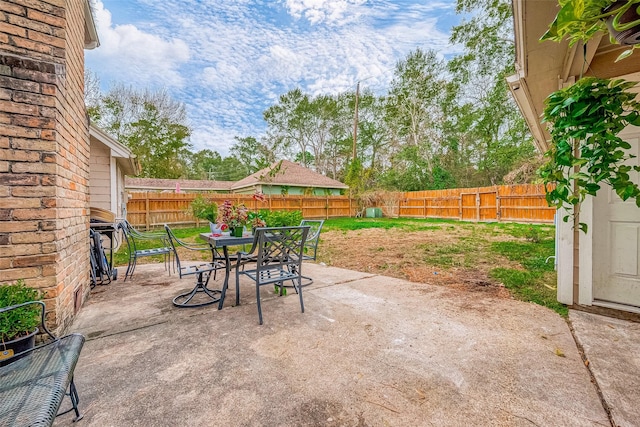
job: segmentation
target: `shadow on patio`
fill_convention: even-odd
[[[264,291],[264,326],[258,326],[254,287],[247,282],[242,287],[242,305],[234,308],[235,292],[231,285],[222,311],[213,306],[191,309],[173,307],[172,297],[192,286],[194,281],[167,274],[161,265],[140,265],[133,279],[96,288],[71,329],[88,337],[75,373],[83,415],[82,426],[129,425],[266,425],[380,426],[427,425],[609,425],[609,421],[565,321],[554,312],[537,305],[324,266],[305,264],[305,273],[315,278],[315,283],[304,289],[305,311],[303,315],[294,292],[283,298]],[[70,416],[57,419],[56,425],[72,425]]]

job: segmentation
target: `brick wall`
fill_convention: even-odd
[[[85,0],[1,0],[0,5],[0,284],[22,279],[29,285],[45,291],[49,321],[59,331],[64,330],[74,318],[76,294],[82,302],[88,293],[88,206],[89,144],[88,125],[83,98]]]

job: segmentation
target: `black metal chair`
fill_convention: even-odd
[[[172,250],[167,239],[167,234],[160,232],[141,232],[137,230],[125,219],[116,226],[121,232],[127,247],[129,257],[127,269],[125,273],[125,282],[128,277],[132,277],[137,264],[137,260],[142,257],[162,255],[164,257],[165,267],[170,273],[171,261],[171,256]],[[147,246],[148,243],[143,244],[143,242],[152,242],[154,246],[153,248],[140,249],[138,246]]]
[[[304,245],[310,228],[309,226],[297,226],[295,227],[283,227],[261,228],[256,229],[253,245],[249,252],[239,252],[237,257],[236,272],[236,305],[240,305],[239,284],[241,274],[246,276],[256,283],[256,289],[257,305],[260,325],[263,324],[260,293],[260,286],[274,284],[279,287],[279,292],[282,297],[284,287],[283,282],[292,280],[299,297],[302,313],[304,310],[301,282],[302,277],[301,272]],[[242,270],[239,267],[246,262],[247,258],[255,254],[255,268]]]
[[[187,243],[177,238],[169,226],[165,224],[164,226],[179,275],[181,279],[184,277],[194,275],[196,276],[196,286],[190,291],[176,296],[173,300],[173,304],[178,307],[199,307],[215,303],[221,300],[221,290],[207,288],[212,275],[215,277],[217,270],[226,269],[225,258],[218,253],[217,250],[207,243],[203,244],[195,244]],[[178,248],[182,248],[193,251],[210,251],[212,257],[210,262],[197,264],[183,265],[180,260]]]
[[[315,261],[317,257],[317,250],[319,242],[319,237],[323,226],[324,220],[302,220],[299,226],[309,226],[310,228],[309,233],[306,240],[304,244],[303,256],[303,260],[311,260]]]
[[[0,363],[0,426],[39,426],[52,425],[56,416],[74,411],[75,415],[74,422],[83,418],[78,409],[79,397],[74,381],[74,371],[85,339],[83,335],[75,333],[58,338],[52,334],[46,326],[45,317],[45,304],[41,301],[32,301],[12,306],[0,308],[0,316],[12,318],[10,312],[32,304],[41,306],[41,343],[34,347],[13,355]],[[70,398],[71,405],[69,409],[59,410],[66,395]]]

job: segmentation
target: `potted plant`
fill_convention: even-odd
[[[33,347],[35,343],[35,337],[38,332],[37,326],[41,323],[41,310],[39,306],[35,304],[30,305],[6,312],[0,313],[0,360],[6,359],[18,353]],[[42,299],[42,296],[38,290],[26,286],[23,280],[19,280],[14,284],[10,284],[0,285],[0,307],[7,307],[33,301],[38,301]]]
[[[244,227],[247,224],[249,211],[244,204],[235,205],[229,200],[225,200],[219,211],[217,219],[218,224],[222,225],[226,225],[229,227],[231,235],[237,237],[241,237],[243,233]]]
[[[634,45],[640,43],[640,17],[637,12],[640,0],[585,0],[581,1],[571,0],[559,0],[560,9],[548,30],[540,39],[547,40],[560,41],[567,37],[571,46],[580,41],[586,44],[588,40],[600,31],[605,31],[609,30],[611,42],[626,45]],[[619,55],[618,60],[628,56],[633,52],[634,46]]]
[[[553,93],[545,101],[544,117],[543,121],[551,124],[551,147],[545,155],[549,160],[538,170],[545,184],[555,184],[555,186],[546,185],[546,199],[550,206],[567,209],[569,214],[562,219],[566,222],[570,216],[576,217],[581,202],[589,195],[595,196],[602,183],[610,185],[622,200],[635,199],[636,205],[640,208],[640,189],[630,178],[630,170],[640,171],[640,166],[630,166],[624,162],[633,157],[627,150],[632,146],[617,135],[628,125],[640,126],[640,104],[635,99],[636,94],[629,91],[636,83],[622,80],[611,80],[589,77],[580,79],[573,85]],[[579,227],[582,231],[587,232],[587,225],[580,222]]]

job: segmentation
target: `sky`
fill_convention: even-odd
[[[385,93],[392,78],[395,65],[416,48],[436,50],[444,59],[460,53],[460,47],[449,44],[450,29],[459,22],[454,0],[93,0],[95,18],[100,44],[97,49],[85,51],[86,67],[98,76],[103,93],[115,84],[126,84],[138,89],[166,89],[173,98],[185,104],[191,133],[190,141],[194,150],[211,149],[226,157],[236,137],[260,137],[266,129],[262,114],[268,107],[277,103],[279,96],[297,87],[311,95],[340,93],[355,90],[357,82],[376,93]]]

